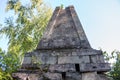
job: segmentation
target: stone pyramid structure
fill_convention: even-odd
[[[56,8],[49,22],[44,34],[37,47],[35,51],[31,52],[25,54],[23,63],[21,69],[17,70],[19,71],[15,73],[13,73],[13,77],[18,79],[21,80],[98,80],[109,80],[105,74],[103,73],[110,70],[110,65],[104,61],[104,57],[101,50],[96,50],[92,48],[91,47],[86,36],[84,31],[80,22],[73,6],[69,6],[64,9],[62,9],[59,7]]]

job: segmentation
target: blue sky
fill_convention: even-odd
[[[62,3],[65,7],[70,5],[74,5],[76,11],[82,24],[88,39],[90,43],[93,48],[98,49],[102,48],[102,49],[107,51],[110,52],[114,50],[114,49],[119,50],[120,50],[120,18],[120,0],[46,0],[44,1],[54,9],[56,6],[60,6]],[[9,13],[10,14],[4,12],[6,1],[8,0],[2,0],[0,4],[0,22],[2,23],[4,22],[4,18],[15,14]],[[0,41],[0,47],[2,47],[5,51],[7,48],[7,40],[6,38],[2,38]],[[26,1],[28,0],[24,0],[24,2]]]

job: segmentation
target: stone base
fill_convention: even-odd
[[[95,72],[80,73],[78,72],[66,72],[58,73],[44,72],[33,72],[29,71],[31,72],[21,72],[13,73],[12,75],[14,79],[19,80],[111,80],[104,74],[98,74]]]

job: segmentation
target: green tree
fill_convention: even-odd
[[[41,37],[46,26],[49,19],[51,15],[51,8],[48,7],[44,4],[43,4],[42,0],[31,0],[31,2],[28,6],[28,4],[24,6],[22,4],[20,1],[21,0],[9,0],[7,4],[6,11],[13,10],[14,12],[17,16],[16,20],[14,22],[12,18],[7,18],[6,21],[6,26],[0,30],[1,34],[5,34],[8,37],[9,41],[9,51],[13,53],[19,54],[23,54],[29,51],[31,51],[35,48]]]
[[[6,18],[5,22],[5,26],[2,28],[0,28],[0,35],[2,35],[6,36],[9,40],[8,45],[8,50],[5,54],[5,52],[1,50],[3,52],[0,55],[1,56],[0,67],[1,73],[0,71],[0,76],[4,77],[6,77],[1,75],[6,74],[10,74],[17,69],[20,65],[19,65],[22,60],[24,53],[29,52],[35,49],[40,39],[43,34],[43,32],[51,16],[52,11],[50,7],[44,4],[42,0],[29,0],[31,1],[27,4],[21,4],[23,3],[19,0],[8,0],[7,4],[6,9],[7,12],[12,11],[15,15],[15,17],[12,17]],[[11,80],[11,78],[9,79]],[[8,80],[7,78],[6,80]]]
[[[20,67],[20,64],[18,56],[14,54],[9,53],[5,53],[5,52],[1,50],[3,49],[0,49],[0,80],[12,80],[11,73],[15,71],[16,71],[16,69]]]
[[[11,18],[12,17],[7,18],[5,23],[6,23],[4,28],[0,29],[0,34],[2,35],[4,34],[9,40],[8,46],[9,44],[8,51],[11,53],[13,53],[21,55],[29,51],[31,51],[36,48],[37,44],[39,41],[47,24],[48,21],[51,16],[51,12],[52,12],[51,8],[46,6],[42,1],[43,0],[31,0],[31,2],[30,3],[26,5],[21,5],[23,4],[19,1],[21,0],[8,0],[7,6],[6,7],[6,11],[12,10],[15,14],[15,19]]]
[[[113,79],[114,80],[120,80],[120,52],[118,51],[117,51],[114,53],[115,55],[114,59],[117,61],[114,63],[113,64],[112,69],[109,74],[110,74],[110,75]]]
[[[111,54],[106,53],[108,52],[104,52],[106,61],[108,62],[113,61],[113,63],[111,63],[111,67],[112,65],[111,71],[109,71],[108,76],[109,76],[114,80],[120,80],[120,52],[115,50],[112,52],[111,53]]]

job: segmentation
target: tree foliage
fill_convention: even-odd
[[[120,52],[119,51],[115,52],[115,54],[116,56],[112,58],[116,59],[116,62],[114,63],[113,64],[111,72],[110,70],[110,75],[113,79],[114,80],[120,80]]]
[[[5,23],[6,23],[5,27],[0,30],[0,34],[4,34],[8,37],[9,41],[9,48],[8,50],[13,53],[18,54],[22,54],[26,52],[31,51],[35,48],[41,37],[46,26],[49,19],[51,15],[51,8],[47,7],[41,0],[31,0],[31,2],[28,6],[28,4],[24,6],[22,4],[20,1],[21,0],[9,0],[7,4],[6,11],[12,10],[17,16],[14,18],[16,18],[15,21],[10,17],[11,18],[7,18]]]
[[[20,61],[17,55],[9,53],[5,53],[4,50],[3,52],[1,48],[0,51],[0,80],[12,80],[11,73],[17,70],[17,68],[21,67],[20,66],[20,62],[18,61]]]
[[[10,74],[14,71],[20,66],[20,62],[21,62],[24,55],[24,53],[31,51],[35,49],[40,39],[43,34],[43,32],[51,16],[52,11],[50,7],[44,4],[42,0],[30,0],[27,5],[23,4],[20,0],[8,0],[6,7],[6,10],[7,12],[12,11],[14,14],[14,16],[10,16],[9,18],[6,18],[5,22],[5,26],[0,28],[0,35],[4,35],[5,36],[9,39],[8,46],[8,50],[9,51],[5,52],[1,50],[0,53],[0,80],[12,80]],[[9,79],[8,77],[9,74]]]
[[[111,67],[111,71],[108,73],[108,77],[109,76],[114,80],[120,80],[120,52],[115,50],[112,52],[111,53],[111,54],[106,53],[108,52],[104,52],[106,61],[111,63],[112,69]],[[113,61],[112,63],[110,62]]]

